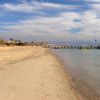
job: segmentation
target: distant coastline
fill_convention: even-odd
[[[20,40],[16,40],[12,38],[11,37],[8,41],[6,40],[0,39],[0,46],[41,46],[45,48],[58,49],[81,49],[79,50],[84,49],[88,49],[86,50],[93,49],[100,49],[100,45],[95,46],[97,45],[93,46],[95,45],[90,45],[84,44],[79,46],[75,46],[74,44],[74,46],[70,44],[64,43],[61,44],[57,43],[59,44],[55,43],[50,43],[46,41],[40,41],[36,42],[38,41],[34,41],[28,42],[29,41],[23,42]]]

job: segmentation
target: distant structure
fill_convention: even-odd
[[[49,43],[46,41],[35,41],[27,42],[23,42],[20,40],[16,40],[12,38],[11,38],[7,41],[3,40],[5,39],[0,38],[0,46],[41,46],[45,48],[56,49],[69,49],[67,48],[72,49],[100,49],[100,48],[99,44],[98,46],[89,45],[91,46],[85,45],[78,46],[74,46],[67,44],[53,44]]]
[[[44,46],[44,47],[54,49],[62,49],[69,48],[69,45],[63,45],[51,44],[47,44],[45,45]]]
[[[5,45],[10,46],[23,46],[24,44],[19,40],[15,40],[11,38],[11,39],[5,42]]]
[[[89,47],[87,45],[83,45],[79,48],[82,49],[89,49]]]

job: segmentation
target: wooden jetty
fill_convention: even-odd
[[[50,44],[46,44],[48,45],[44,45],[42,46],[46,48],[57,49],[64,49],[69,48],[69,45],[60,45]]]

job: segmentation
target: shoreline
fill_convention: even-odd
[[[0,99],[5,100],[13,100],[11,99],[18,100],[29,100],[27,99],[34,100],[32,99],[39,100],[78,100],[78,98],[76,94],[75,94],[68,81],[69,81],[69,76],[67,75],[66,74],[63,68],[63,66],[59,61],[53,54],[49,49],[46,49],[42,47],[28,47],[22,48],[24,47],[20,47],[18,48],[14,48],[11,50],[5,50],[3,54],[3,52],[0,52],[2,54],[2,58],[4,56],[6,52],[10,55],[9,59],[7,58],[8,60],[13,58],[14,56],[15,58],[8,64],[2,65],[0,69],[3,69],[1,70],[0,71],[0,89],[1,87],[0,94]],[[13,53],[13,56],[12,55]]]
[[[59,55],[56,54],[49,49],[49,53],[55,57],[55,58],[58,62],[59,64],[60,62],[60,65],[66,75],[68,81],[70,86],[71,86],[72,91],[74,92],[78,99],[79,100],[85,100],[84,96],[80,94],[77,90],[78,89],[74,87],[76,87],[75,83],[72,79],[72,75],[70,73],[65,67],[67,65],[65,65],[63,60],[61,59]]]

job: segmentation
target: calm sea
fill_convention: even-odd
[[[75,86],[74,86],[78,92],[82,94],[85,98],[85,100],[100,100],[100,50],[86,50],[70,49],[57,49],[52,51],[57,54],[63,62],[65,64],[65,68],[68,72],[69,70],[70,75],[72,76],[72,80],[75,84]]]

